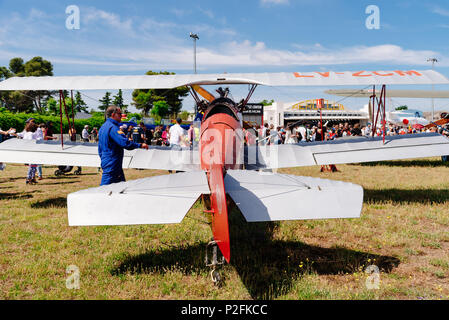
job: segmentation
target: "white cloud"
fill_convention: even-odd
[[[263,5],[282,5],[289,4],[289,0],[260,0],[260,3]]]
[[[426,61],[429,56],[438,56],[438,53],[428,50],[408,50],[396,45],[389,44],[374,46],[355,46],[338,50],[325,48],[320,45],[311,46],[311,49],[294,51],[283,50],[267,48],[263,42],[258,42],[254,44],[249,41],[233,42],[221,46],[220,50],[203,50],[198,53],[198,60],[204,65],[211,65],[216,64],[220,65],[249,66],[298,66],[323,65],[375,64],[378,63],[397,65],[427,65]]]
[[[122,20],[119,15],[102,10],[99,10],[95,8],[89,7],[87,8],[82,8],[80,15],[84,24],[88,26],[96,23],[101,22],[106,24],[117,30],[122,31],[129,32],[133,30],[133,24],[131,19],[127,19],[123,21]]]
[[[205,15],[211,19],[214,19],[215,15],[214,14],[211,10],[207,10],[200,8],[199,9],[200,13],[201,12]]]
[[[442,16],[449,17],[449,10],[436,6],[434,8],[433,6],[432,12]]]

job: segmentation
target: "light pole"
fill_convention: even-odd
[[[192,38],[194,42],[194,71],[195,75],[197,73],[196,68],[196,40],[200,40],[199,39],[198,35],[191,32],[190,35],[191,39]]]
[[[439,61],[435,58],[430,58],[426,61],[428,62],[432,62],[432,70],[434,70],[434,64]],[[434,99],[432,96],[432,121],[434,121]],[[432,94],[434,90],[434,84],[432,84]]]

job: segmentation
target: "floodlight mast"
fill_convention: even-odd
[[[197,34],[191,32],[190,35],[190,36],[193,40],[194,44],[194,71],[195,75],[197,73],[196,68],[196,40],[199,40],[199,38]]]
[[[428,62],[432,62],[432,70],[434,70],[434,64],[439,61],[435,58],[430,58],[426,61]],[[432,104],[432,115],[431,113],[432,121],[436,120],[434,118],[434,99],[433,97],[431,98]],[[432,91],[434,91],[434,84],[432,84]]]
[[[199,40],[199,38],[197,34],[190,32],[190,37],[193,39],[194,47],[193,46],[194,52],[193,56],[194,62],[194,74],[197,74],[196,67],[196,40]],[[195,108],[194,107],[195,115],[198,113],[198,101],[196,101]],[[192,92],[196,92],[195,91],[192,87]],[[195,99],[195,96],[194,97]]]

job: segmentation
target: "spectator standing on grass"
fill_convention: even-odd
[[[164,130],[163,130],[161,138],[162,138],[162,145],[167,146],[169,146],[170,145],[169,140],[169,127],[170,126],[166,125]]]
[[[76,131],[75,127],[71,127],[70,129],[69,127],[69,131],[70,141],[75,142],[76,142]],[[80,166],[79,167],[78,165],[77,170],[80,174],[82,169]]]
[[[182,140],[186,134],[185,130],[179,125],[183,122],[181,118],[177,118],[176,120],[176,124],[172,126],[171,127],[169,131],[169,140],[170,146],[172,146],[176,148],[179,148]]]
[[[35,121],[29,121],[26,125],[22,137],[25,140],[36,140],[38,136],[37,130],[38,126],[33,122]],[[26,184],[33,184],[37,183],[35,177],[38,164],[28,164],[28,169],[27,173]]]
[[[91,132],[91,135],[94,142],[98,142],[98,131],[97,127],[94,127]]]
[[[44,139],[44,132],[46,127],[45,123],[41,123],[38,127],[36,131],[36,140],[39,141]],[[43,179],[42,168],[42,164],[38,164],[40,165],[37,165],[38,179],[41,180]]]
[[[44,140],[56,140],[57,138],[53,136],[53,125],[52,121],[48,121],[46,124],[44,131]]]
[[[120,128],[121,117],[122,113],[119,107],[112,105],[107,108],[106,113],[106,121],[100,129],[99,134],[98,152],[101,159],[101,167],[103,172],[101,181],[101,185],[107,185],[120,182],[125,181],[125,178],[122,166],[124,154],[124,149],[131,150],[138,148],[148,149],[148,145],[144,143],[136,143],[127,139],[124,132]]]
[[[89,142],[89,138],[90,136],[88,131],[89,127],[88,125],[85,125],[83,130],[82,131],[82,136],[83,142]]]

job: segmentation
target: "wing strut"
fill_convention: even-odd
[[[373,85],[373,93],[370,97],[370,102],[372,106],[372,121],[373,125],[372,130],[372,135],[374,138],[374,135],[377,131],[377,123],[379,116],[379,112],[381,116],[380,123],[381,121],[382,133],[383,142],[385,145],[386,123],[386,85],[382,85],[382,88],[381,93],[379,99],[376,95],[375,85]],[[377,103],[377,111],[376,116],[374,116],[375,106]]]

